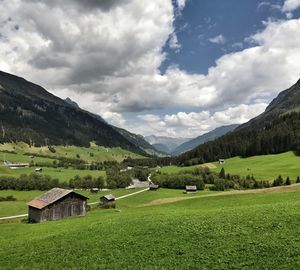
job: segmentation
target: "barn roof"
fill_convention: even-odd
[[[54,188],[52,189],[38,197],[28,203],[27,205],[36,208],[41,209],[57,201],[62,198],[71,193],[73,193],[77,195],[86,199],[88,199],[88,198],[80,194],[76,193],[72,190],[68,190],[59,188]]]
[[[115,196],[111,194],[103,196],[102,195],[101,199],[104,198],[110,201],[113,200],[115,200]]]

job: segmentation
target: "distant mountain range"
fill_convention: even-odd
[[[269,105],[263,113],[250,121],[238,127],[233,131],[213,141],[201,145],[179,156],[178,160],[182,163],[200,163],[214,161],[220,158],[227,158],[236,156],[240,156],[244,157],[248,156],[268,154],[275,154],[290,151],[294,151],[300,154],[300,79],[295,85],[279,94]]]
[[[179,155],[190,150],[191,150],[196,147],[209,141],[215,140],[216,139],[232,131],[240,125],[237,124],[232,124],[234,125],[222,126],[217,128],[207,133],[197,137],[182,144],[172,151],[172,155]]]
[[[175,138],[164,136],[159,136],[151,135],[149,136],[145,136],[145,139],[153,146],[159,151],[162,152],[169,154],[171,154],[178,146],[187,141],[191,139],[192,138]]]
[[[42,145],[66,145],[89,146],[91,141],[95,141],[99,145],[110,147],[118,147],[144,155],[147,153],[155,154],[159,154],[154,147],[144,140],[142,136],[136,135],[119,128],[112,126],[105,122],[101,116],[83,110],[73,101],[70,98],[63,100],[53,95],[40,86],[30,82],[20,77],[0,71],[0,143],[7,142],[23,141],[31,145],[41,146]]]

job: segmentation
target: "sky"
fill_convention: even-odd
[[[52,93],[62,98],[70,97],[84,109],[100,115],[108,122],[138,134],[189,138],[198,136],[222,125],[243,123],[263,112],[269,103],[279,92],[288,88],[300,78],[300,0],[153,0],[149,1],[133,0],[54,0],[50,1],[34,0],[0,0],[0,70],[18,75],[42,86]]]

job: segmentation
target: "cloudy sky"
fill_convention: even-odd
[[[165,135],[175,137],[195,137],[218,126],[235,123],[242,123],[264,111],[268,103],[282,90],[286,89],[300,78],[300,0],[153,0],[149,1],[133,0],[0,0],[0,70],[16,74],[41,85],[51,92],[63,98],[69,97],[75,101],[83,108],[98,114],[113,124],[143,135]]]

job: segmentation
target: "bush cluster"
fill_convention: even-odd
[[[16,197],[15,199],[12,195],[11,195],[4,197],[0,197],[0,202],[5,201],[16,201]]]

